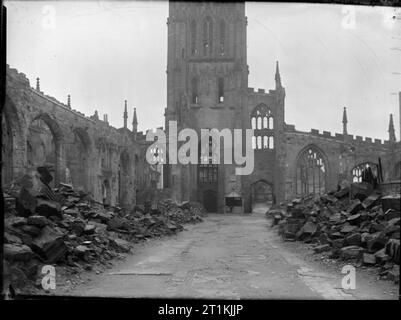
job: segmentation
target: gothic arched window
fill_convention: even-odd
[[[220,55],[225,55],[225,42],[226,44],[225,35],[226,31],[224,30],[226,29],[225,25],[225,21],[223,20],[221,20],[220,25]]]
[[[260,104],[252,111],[251,116],[251,126],[254,131],[255,148],[258,149],[273,150],[274,148],[273,138],[274,134],[273,130],[273,115],[270,109],[264,104]]]
[[[351,174],[352,172],[352,182],[360,182],[364,181],[371,180],[368,176],[369,175],[373,180],[377,179],[378,173],[377,164],[370,162],[363,162],[365,163],[361,163],[353,168]]]
[[[192,55],[196,55],[197,51],[196,46],[196,30],[197,32],[196,22],[193,20],[191,23],[190,29],[191,29],[190,33],[191,41],[191,53]]]
[[[207,17],[204,22],[203,27],[203,51],[204,55],[206,55],[211,54],[212,50],[213,40],[213,26],[212,19],[209,17]]]
[[[311,146],[303,150],[298,157],[296,167],[296,190],[297,194],[302,196],[312,194],[324,194],[326,187],[326,164],[322,153],[319,149],[314,146]]]

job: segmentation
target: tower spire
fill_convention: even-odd
[[[393,120],[393,116],[394,115],[390,114],[389,125],[389,130],[388,128],[389,136],[389,141],[391,142],[395,142],[396,140],[394,126]]]
[[[124,128],[127,128],[127,121],[128,117],[127,106],[127,100],[125,100],[125,104],[123,117],[124,121]]]
[[[67,97],[67,105],[70,109],[71,107],[71,98],[69,94]]]
[[[343,112],[343,121],[342,119],[343,127],[343,135],[346,136],[348,134],[347,129],[347,122],[348,124],[347,118],[347,114],[346,107],[344,107]]]
[[[132,126],[132,131],[135,133],[137,133],[137,127],[138,123],[137,118],[136,108],[134,108],[134,112],[132,125],[133,127]]]
[[[281,88],[282,88],[280,72],[279,71],[279,63],[280,62],[276,61],[276,66],[275,81],[276,89]]]
[[[36,90],[40,92],[40,79],[38,76],[36,79]]]

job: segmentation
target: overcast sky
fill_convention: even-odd
[[[388,140],[388,128],[389,114],[394,113],[396,135],[399,140],[399,112],[397,92],[401,91],[401,13],[399,9],[355,6],[351,8],[339,5],[246,3],[246,13],[248,20],[248,64],[250,69],[249,87],[274,89],[275,60],[279,60],[282,82],[286,89],[286,123],[295,124],[298,130],[308,131],[312,128],[342,133],[342,110],[345,105],[348,110],[348,131],[352,134]],[[41,90],[61,101],[67,101],[67,95],[71,94],[72,107],[91,116],[96,108],[102,118],[104,113],[108,114],[109,121],[113,126],[122,127],[124,99],[128,100],[129,123],[132,122],[133,106],[137,107],[139,131],[164,125],[164,111],[166,100],[167,28],[168,2],[110,1],[5,1],[8,11],[8,39],[7,58],[9,65],[26,74],[34,87],[36,76],[41,78]]]

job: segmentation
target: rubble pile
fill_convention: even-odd
[[[39,266],[46,264],[58,265],[80,269],[91,270],[95,264],[107,265],[111,259],[121,257],[123,253],[130,252],[133,244],[143,239],[173,234],[184,229],[182,224],[201,222],[205,212],[200,204],[188,202],[178,204],[171,200],[159,201],[154,207],[147,203],[143,206],[136,206],[130,213],[117,207],[106,208],[101,204],[95,201],[86,193],[74,190],[70,185],[61,184],[59,189],[51,189],[42,175],[35,173],[24,177],[18,186],[4,192],[5,215],[4,251],[5,265],[5,273],[18,282],[25,283],[38,279]]]
[[[268,211],[267,215],[273,219],[273,225],[278,225],[279,234],[287,241],[303,241],[312,245],[315,253],[322,253],[330,258],[350,261],[354,261],[357,265],[372,266],[378,267],[380,276],[399,282],[400,246],[400,194],[388,195],[383,195],[377,190],[373,190],[364,183],[353,183],[351,190],[348,186],[338,191],[318,196],[310,196],[288,202]]]

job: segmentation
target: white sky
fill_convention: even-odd
[[[282,82],[286,89],[286,123],[295,124],[297,129],[308,131],[312,128],[342,133],[342,110],[345,105],[348,110],[348,131],[352,134],[388,140],[388,128],[389,114],[394,113],[396,135],[399,140],[399,108],[397,91],[401,91],[401,10],[393,8],[367,7],[354,6],[355,20],[349,19],[343,5],[246,3],[246,13],[248,20],[248,63],[250,68],[249,87],[274,89],[275,60],[279,60]],[[92,116],[96,108],[101,118],[107,112],[110,124],[121,128],[124,100],[128,99],[129,125],[132,121],[133,107],[137,107],[139,131],[164,125],[164,111],[166,100],[167,28],[168,2],[107,1],[5,1],[8,11],[8,39],[7,58],[9,65],[26,74],[34,87],[36,76],[41,78],[41,90],[61,101],[66,101],[69,93],[73,108]]]

